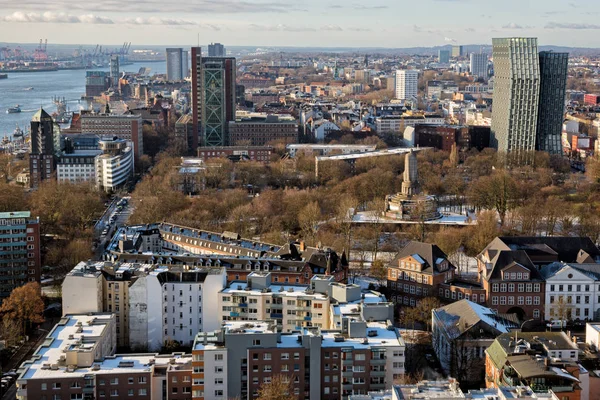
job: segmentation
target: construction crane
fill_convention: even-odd
[[[34,60],[37,61],[47,61],[48,59],[47,50],[47,38],[45,43],[44,45],[43,39],[40,39],[39,46],[34,51]]]

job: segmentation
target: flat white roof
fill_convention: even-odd
[[[385,347],[404,346],[404,342],[395,328],[390,331],[385,323],[377,322],[372,322],[367,324],[367,333],[373,331],[378,334],[375,336],[367,336],[367,343],[363,342],[365,338],[350,338],[344,337],[344,342],[336,342],[334,338],[341,333],[333,331],[322,332],[322,347],[352,347],[356,349],[366,349],[374,347]]]

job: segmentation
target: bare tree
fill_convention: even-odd
[[[294,394],[294,389],[291,376],[287,375],[274,375],[269,383],[264,383],[259,387],[257,400],[297,400],[298,396]]]

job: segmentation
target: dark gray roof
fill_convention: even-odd
[[[421,272],[431,274],[440,272],[437,267],[436,260],[441,259],[448,260],[447,255],[437,246],[438,245],[414,241],[410,241],[398,254],[398,255],[393,262],[396,266],[400,259],[410,256],[417,255],[423,259],[426,265]],[[449,261],[450,268],[455,268]]]

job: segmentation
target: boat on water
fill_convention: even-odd
[[[21,111],[21,109],[19,105],[14,106],[16,107],[12,107],[8,108],[6,112],[9,114],[14,113],[20,113]]]
[[[30,91],[35,89],[32,87],[28,87],[23,90]]]
[[[23,138],[25,134],[23,130],[17,125],[12,135],[13,139],[18,139]]]

